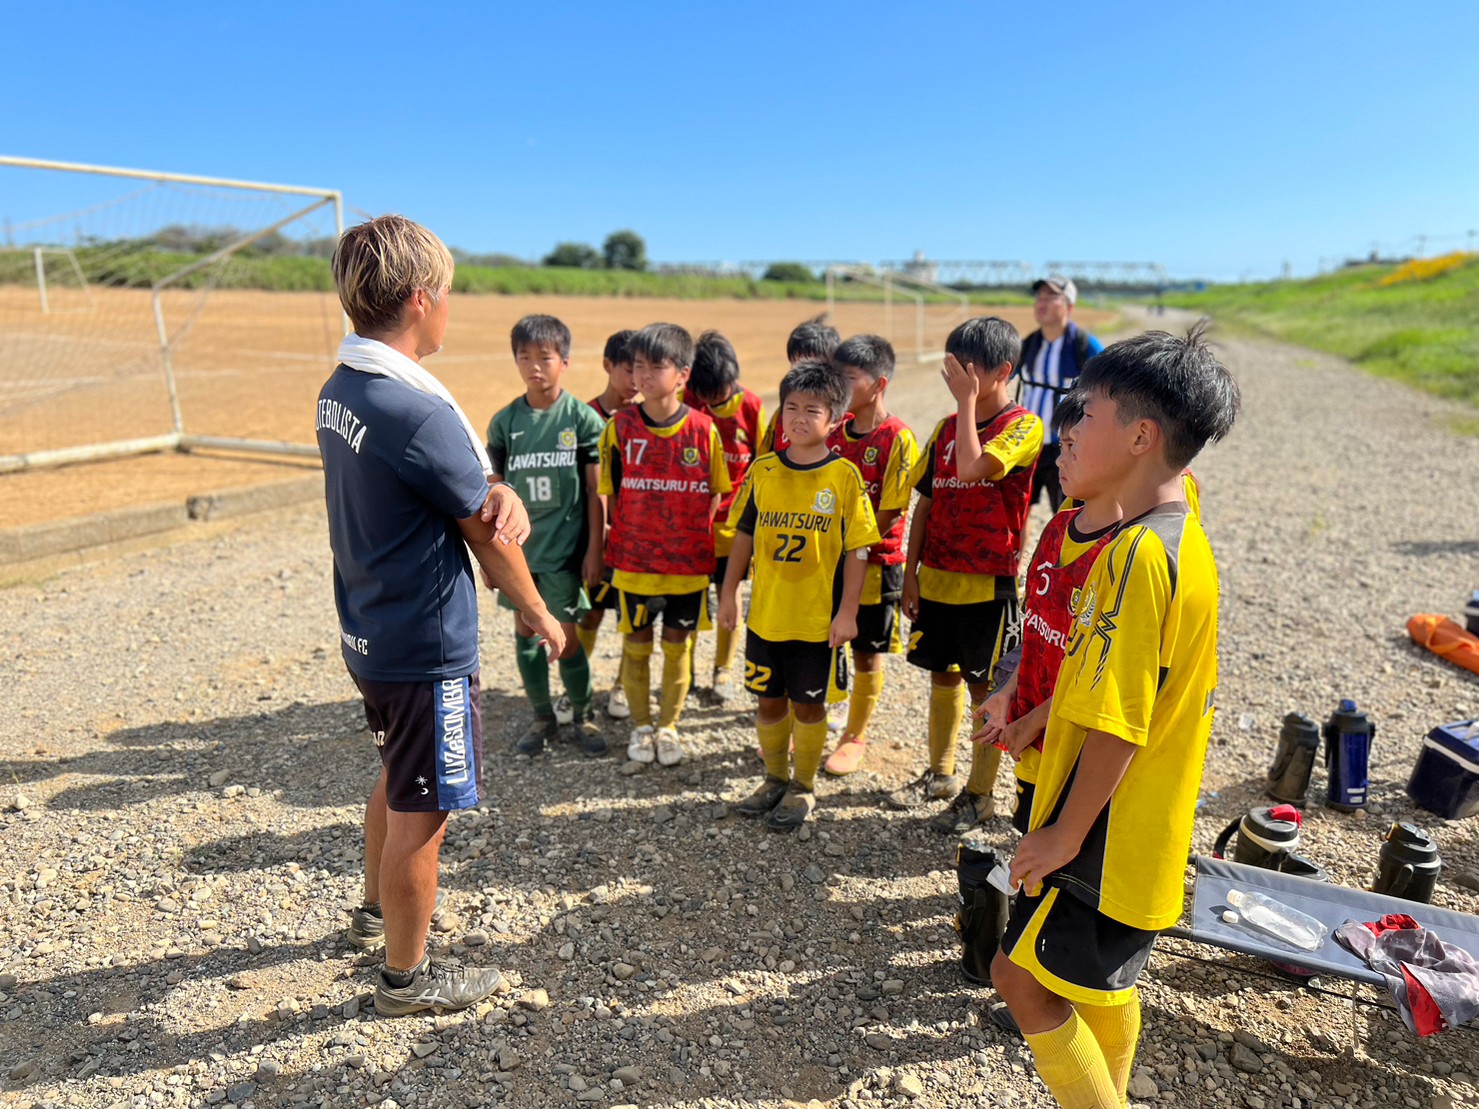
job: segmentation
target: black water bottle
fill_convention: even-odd
[[[1237,840],[1233,845],[1232,858],[1237,863],[1273,870],[1280,870],[1285,862],[1299,848],[1301,819],[1300,813],[1292,805],[1285,804],[1274,807],[1254,809],[1225,828],[1214,845],[1213,857],[1224,858],[1234,832]]]
[[[1267,774],[1266,792],[1273,799],[1298,806],[1304,806],[1313,768],[1321,743],[1320,727],[1310,717],[1292,712],[1285,716],[1273,762]]]
[[[961,905],[955,923],[962,942],[961,968],[965,978],[975,984],[990,985],[990,968],[1006,925],[1011,899],[988,881],[988,876],[1001,860],[993,850],[975,848],[967,843],[960,843],[957,855],[957,870]]]
[[[1405,821],[1393,824],[1380,850],[1378,875],[1373,886],[1374,892],[1422,903],[1429,903],[1442,865],[1436,843],[1425,830]]]

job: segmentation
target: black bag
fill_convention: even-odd
[[[962,842],[958,847],[956,863],[959,887],[960,906],[955,923],[962,942],[961,966],[964,977],[976,985],[991,985],[990,967],[998,949],[1008,916],[1010,899],[987,881],[987,877],[1000,861],[996,853],[990,850],[978,850]]]

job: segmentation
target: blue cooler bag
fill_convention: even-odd
[[[1470,720],[1436,727],[1426,737],[1406,789],[1415,802],[1426,809],[1448,819],[1467,817],[1479,811],[1479,720]]]

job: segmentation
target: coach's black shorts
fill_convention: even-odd
[[[1130,1000],[1130,993],[1146,964],[1158,932],[1137,929],[1110,918],[1077,897],[1057,887],[1046,886],[1038,898],[1019,892],[1013,901],[1000,949],[1018,966],[1032,974],[1046,989],[1073,1002],[1104,1006],[1122,1004]]]
[[[1061,450],[1061,443],[1043,444],[1034,471],[1032,488],[1028,503],[1029,507],[1037,502],[1045,491],[1050,509],[1054,512],[1058,511],[1064,499],[1058,463]]]
[[[595,587],[589,591],[590,606],[592,610],[610,610],[619,611],[619,594],[613,582],[613,569],[608,566],[603,571],[601,579]]]
[[[366,718],[385,767],[387,806],[399,812],[445,812],[470,808],[478,803],[482,761],[482,731],[478,672],[463,678],[417,682],[381,682],[351,675],[364,700]]]
[[[844,700],[849,683],[847,652],[842,648],[832,648],[825,642],[768,640],[747,629],[744,685],[746,689],[764,698],[787,698],[797,704],[824,704]]]
[[[618,592],[619,601],[620,629],[625,635],[639,632],[655,625],[660,614],[664,630],[673,629],[688,632],[704,631],[711,628],[708,600],[708,586],[692,592],[679,594],[645,595],[622,591]]]
[[[1001,657],[1016,646],[1020,633],[1019,606],[1014,584],[996,600],[969,604],[953,604],[920,599],[918,618],[913,622],[907,656],[909,663],[940,674],[956,667],[969,685],[990,685],[994,667]]]

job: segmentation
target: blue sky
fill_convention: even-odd
[[[403,212],[428,224],[453,246],[539,257],[558,240],[599,241],[614,228],[637,229],[655,260],[894,259],[919,249],[935,259],[1156,260],[1175,273],[1231,279],[1313,271],[1321,257],[1410,248],[1426,233],[1429,252],[1465,246],[1464,232],[1479,226],[1478,3],[1288,3],[1107,5],[1102,3],[554,4],[87,4],[59,2],[6,13],[7,63],[0,71],[0,153],[340,187],[352,209]],[[0,217],[36,207],[10,174],[0,181]]]

